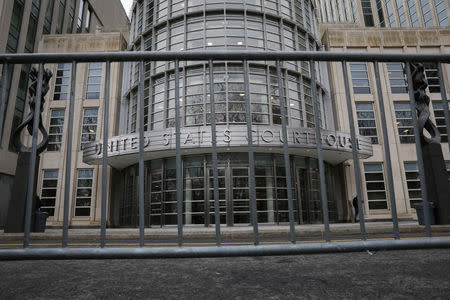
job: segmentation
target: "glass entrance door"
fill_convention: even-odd
[[[227,190],[226,167],[221,165],[218,169],[218,179],[219,201],[220,224],[227,224],[227,197],[228,193]],[[209,182],[208,190],[209,208],[209,223],[213,225],[215,224],[215,214],[214,191],[214,184],[213,169],[208,167]]]
[[[320,184],[318,176],[319,176],[318,172],[315,169],[297,168],[297,185],[298,187],[297,192],[300,200],[299,203],[300,214],[299,212],[300,220],[300,224],[322,223],[322,210],[320,194]]]
[[[250,224],[249,188],[248,167],[231,167],[231,201],[233,217],[233,224]]]

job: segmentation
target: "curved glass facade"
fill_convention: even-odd
[[[131,34],[131,50],[139,51],[228,50],[315,51],[321,47],[317,37],[317,22],[311,1],[175,1],[150,1],[137,1],[133,11]],[[153,130],[174,127],[175,92],[174,87],[174,62],[161,62],[147,62],[145,66],[145,130]],[[207,63],[182,60],[180,74],[180,103],[182,107],[182,126],[208,125],[210,120],[209,109],[209,67]],[[216,124],[245,124],[245,109],[244,76],[242,63],[223,63],[214,64],[214,89],[216,105]],[[250,97],[252,113],[252,123],[257,124],[281,124],[278,94],[278,84],[274,64],[271,60],[250,63],[249,69]],[[314,86],[309,77],[309,62],[284,62],[282,67],[284,92],[287,101],[288,121],[291,127],[313,127],[311,90]],[[130,63],[127,84],[128,111],[126,129],[122,126],[122,133],[136,132],[137,86],[139,80],[138,63]],[[317,86],[321,109],[327,88],[320,84],[325,76],[325,65],[316,64]],[[327,127],[326,120],[321,117],[322,127]]]
[[[144,131],[158,131],[175,127],[175,100],[180,102],[180,123],[182,128],[210,125],[211,117],[210,96],[214,92],[215,108],[215,120],[217,125],[246,125],[246,99],[250,100],[251,124],[273,126],[275,131],[281,129],[281,114],[279,88],[281,83],[285,98],[288,126],[294,128],[315,127],[312,97],[312,88],[317,89],[320,127],[333,129],[333,121],[323,112],[331,109],[327,88],[322,82],[327,82],[325,64],[315,63],[317,82],[311,82],[309,62],[295,61],[282,63],[281,80],[279,84],[274,61],[250,61],[248,67],[249,96],[246,92],[243,62],[215,61],[213,67],[214,87],[210,86],[208,61],[180,61],[179,78],[179,99],[175,99],[175,74],[173,61],[145,62],[143,76],[139,76],[139,63],[129,63],[125,81],[127,105],[121,112],[127,122],[121,124],[120,133],[129,134],[137,131],[138,84],[141,77],[144,81]],[[183,1],[177,0],[161,1],[146,0],[134,2],[130,39],[132,43],[129,50],[138,51],[254,50],[277,51],[318,51],[321,47],[319,40],[314,5],[311,0],[253,0],[237,1],[193,0]],[[221,223],[229,225],[250,223],[248,169],[248,155],[230,147],[226,153],[219,153],[219,184]],[[280,223],[288,221],[288,212],[285,171],[281,155],[256,153],[256,190],[258,221],[264,223]],[[184,152],[183,161],[184,204],[183,208],[184,224],[214,224],[212,198],[210,150],[206,149],[195,157]],[[146,161],[145,212],[147,226],[176,224],[175,158],[169,157],[165,159]],[[292,156],[293,179],[296,222],[303,223],[320,222],[322,218],[316,160],[312,158]],[[137,225],[137,165],[131,165],[121,172],[124,193],[120,197],[120,226]],[[331,220],[338,220],[337,205],[344,198],[338,193],[329,197],[330,216]],[[327,165],[327,173],[332,183],[337,179],[332,174],[337,170]]]
[[[250,224],[250,209],[247,153],[221,153],[218,158],[219,191],[220,213],[221,223],[229,225]],[[255,154],[256,196],[258,218],[258,222],[275,224],[288,222],[288,202],[283,155]],[[183,212],[183,224],[201,224],[207,225],[215,223],[214,214],[213,180],[211,156],[207,155],[183,156],[183,187],[184,191]],[[176,177],[176,169],[175,158],[157,160],[147,161],[145,167],[145,218],[146,226],[160,226],[177,224]],[[319,173],[316,159],[297,156],[291,156],[291,163],[295,221],[300,224],[307,223],[318,223],[322,222]],[[138,165],[133,165],[122,171],[121,183],[123,184],[120,206],[120,226],[138,226],[138,197],[137,193],[138,171]],[[342,198],[339,192],[338,169],[326,163],[327,194],[330,220],[335,221],[342,220]]]
[[[235,63],[214,64],[214,91],[216,124],[245,124],[245,91],[243,65]],[[210,98],[209,69],[208,65],[198,65],[186,68],[180,73],[180,104],[182,108],[181,114],[182,118],[181,122],[182,126],[197,126],[210,124]],[[249,69],[250,99],[253,124],[281,125],[279,90],[275,67],[251,64]],[[152,78],[151,93],[147,87],[145,95],[145,130],[156,130],[174,127],[175,105],[175,84],[174,71],[160,74]],[[311,80],[297,72],[284,70],[282,78],[288,115],[288,125],[295,127],[314,127]],[[136,132],[137,91],[133,90],[131,94],[131,101],[129,101],[129,112],[128,133]],[[319,106],[321,106],[325,97],[325,91],[319,94]],[[325,128],[325,123],[320,125]]]

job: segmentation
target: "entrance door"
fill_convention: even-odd
[[[249,186],[248,167],[231,167],[231,201],[233,217],[233,224],[250,224],[250,213]]]
[[[249,190],[248,175],[248,166],[234,166],[230,167],[224,166],[219,166],[218,170],[219,192],[220,224],[226,224],[229,226],[236,224],[250,224]],[[211,167],[208,167],[208,191],[209,221],[211,225],[215,224],[214,207],[214,198],[213,171]]]
[[[219,204],[220,220],[220,224],[227,224],[227,198],[228,194],[227,189],[226,166],[218,166],[218,176]],[[215,213],[214,190],[214,184],[213,169],[208,167],[208,174],[209,178],[208,182],[209,186],[208,185],[209,213],[209,224],[215,224]]]
[[[320,192],[320,185],[319,181],[318,174],[315,170],[303,168],[297,168],[297,184],[298,188],[297,191],[299,198],[299,212],[300,224],[322,223],[322,214]]]

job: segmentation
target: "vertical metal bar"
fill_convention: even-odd
[[[107,162],[108,140],[108,132],[109,124],[108,126],[109,116],[109,107],[110,75],[110,66],[111,62],[107,60],[106,65],[106,79],[104,97],[104,114],[103,137],[103,144],[102,151],[103,149],[102,164],[102,188],[101,211],[101,248],[105,247],[106,233],[106,216],[107,210],[106,206],[107,200]]]
[[[323,218],[324,222],[325,238],[326,242],[330,242],[329,214],[328,209],[328,203],[326,187],[325,169],[324,164],[322,150],[322,143],[319,114],[320,114],[318,102],[316,81],[315,62],[311,59],[309,63],[310,67],[311,80],[312,94],[312,98],[314,110],[315,135],[316,137],[316,149],[318,158],[320,181],[321,197]],[[354,140],[352,136],[353,142]]]
[[[410,105],[414,128],[414,132],[415,142],[419,172],[420,185],[422,197],[422,199],[424,206],[424,215],[426,231],[426,236],[431,237],[432,236],[430,222],[428,198],[427,188],[425,180],[425,176],[423,159],[422,152],[421,140],[418,127],[417,118],[418,120],[415,104],[415,99],[414,95],[413,82],[411,72],[410,63],[405,63],[406,67],[407,78],[408,84],[408,90],[410,101]]]
[[[44,67],[42,63],[40,63],[39,66],[35,101],[33,125],[32,146],[28,179],[27,195],[26,204],[25,218],[24,235],[24,240],[23,247],[28,249],[30,240],[30,230],[32,211],[32,203],[35,190],[34,182],[35,182],[37,150],[38,129],[40,116],[41,100],[43,77]]]
[[[396,202],[394,188],[392,169],[389,141],[386,122],[386,116],[384,106],[384,102],[381,85],[380,74],[379,69],[379,65],[377,61],[373,62],[375,73],[376,84],[378,97],[379,108],[381,120],[381,124],[383,136],[383,145],[385,157],[387,178],[388,178],[388,185],[389,195],[391,206],[391,210],[393,222],[394,236],[395,240],[400,238],[398,220],[396,206]]]
[[[7,81],[8,73],[8,67],[9,67],[7,63],[3,63],[2,76],[1,90],[0,99],[0,147],[1,145],[2,138],[3,134],[3,130],[5,113],[6,105],[7,101],[6,96],[7,98],[7,85],[8,79]]]
[[[215,224],[216,240],[216,245],[219,246],[221,245],[220,222],[220,215],[219,194],[218,173],[217,150],[216,131],[215,110],[214,87],[213,61],[210,58],[209,63],[209,67],[210,99],[210,107],[211,105],[210,114],[211,129],[212,139],[212,155],[213,171],[214,205]],[[208,219],[209,217],[209,210],[208,212]]]
[[[367,237],[365,226],[364,208],[362,204],[361,179],[360,175],[359,160],[357,150],[357,143],[355,129],[353,111],[350,94],[350,91],[348,77],[347,62],[342,60],[342,66],[343,72],[347,106],[349,121],[352,143],[352,151],[354,170],[356,191],[357,193],[358,206],[359,210],[360,224],[361,239],[366,241]]]
[[[442,102],[445,119],[447,134],[448,143],[449,147],[449,152],[450,150],[450,117],[449,108],[446,92],[441,62],[437,64],[438,68],[438,75],[440,84],[441,100]]]
[[[249,172],[249,194],[251,215],[254,234],[254,244],[259,245],[258,226],[257,208],[256,201],[255,178],[255,173],[254,152],[253,148],[252,127],[251,107],[250,102],[249,76],[248,68],[248,64],[247,60],[243,60],[244,72],[244,79],[246,103],[246,109],[247,131],[248,146]]]
[[[72,64],[71,79],[69,107],[68,129],[67,134],[66,141],[66,161],[65,172],[64,195],[63,219],[63,223],[62,248],[67,247],[68,235],[68,223],[69,215],[70,197],[71,175],[72,144],[73,134],[73,124],[74,104],[76,81],[76,71],[77,65],[76,61],[73,61]]]
[[[144,73],[144,63],[142,60],[139,64],[139,72],[140,76],[139,87],[139,232],[140,240],[139,244],[141,248],[144,246],[144,197],[144,80],[145,82]]]
[[[181,147],[180,116],[179,78],[179,61],[178,58],[175,62],[175,115],[176,137],[176,179],[177,193],[176,191],[177,199],[177,214],[178,236],[178,245],[181,247],[183,244],[183,191],[182,172]]]
[[[287,120],[286,103],[284,93],[284,85],[282,80],[280,62],[279,60],[276,61],[277,75],[278,85],[279,91],[280,109],[282,117],[282,135],[283,145],[284,161],[286,178],[286,182],[288,201],[289,218],[290,232],[290,237],[291,243],[296,244],[296,238],[294,221],[294,208],[292,190],[292,186],[291,171],[289,151],[288,143],[287,130]]]

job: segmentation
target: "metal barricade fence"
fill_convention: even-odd
[[[287,139],[286,101],[282,84],[281,61],[304,61],[309,62],[312,85],[316,84],[315,62],[341,62],[344,78],[347,109],[352,142],[356,140],[355,121],[352,107],[347,66],[347,62],[372,62],[375,71],[376,91],[379,103],[383,141],[389,141],[388,136],[379,69],[379,62],[398,62],[405,63],[408,86],[413,86],[409,63],[428,62],[437,62],[442,104],[445,116],[447,132],[450,132],[450,121],[441,63],[450,63],[450,54],[363,53],[308,52],[224,51],[168,52],[142,52],[108,52],[41,54],[0,54],[0,61],[3,65],[0,105],[0,133],[3,129],[8,69],[15,64],[39,64],[37,87],[37,96],[41,93],[44,68],[44,63],[72,63],[71,87],[75,87],[76,69],[78,63],[95,62],[106,62],[106,76],[103,124],[108,129],[109,114],[111,62],[139,62],[139,74],[142,80],[144,71],[144,63],[150,61],[175,61],[175,99],[179,99],[179,61],[208,61],[209,70],[211,115],[215,115],[213,61],[237,61],[243,63],[245,92],[248,145],[250,211],[254,245],[224,246],[221,241],[219,209],[217,149],[216,142],[216,122],[214,117],[211,118],[214,208],[215,220],[216,246],[183,246],[183,193],[182,170],[177,166],[176,181],[178,247],[144,247],[144,90],[144,80],[139,81],[138,89],[139,168],[138,200],[139,210],[139,247],[125,247],[121,248],[105,247],[106,233],[107,177],[107,147],[102,147],[102,174],[100,248],[67,248],[68,240],[73,124],[75,89],[70,88],[69,114],[67,139],[63,226],[61,248],[30,248],[30,228],[32,208],[33,182],[35,174],[39,117],[41,104],[38,96],[35,105],[31,158],[27,199],[23,249],[0,249],[0,260],[25,259],[121,258],[203,257],[254,255],[276,255],[337,252],[385,249],[402,249],[450,247],[450,238],[432,238],[427,193],[424,177],[424,168],[416,113],[412,113],[421,191],[424,204],[425,218],[426,238],[400,239],[394,191],[390,151],[388,142],[384,142],[384,149],[387,179],[392,216],[394,239],[376,240],[367,240],[366,228],[362,203],[362,191],[357,147],[352,147],[352,152],[356,189],[360,210],[360,240],[348,242],[331,241],[324,163],[321,142],[316,142],[318,162],[325,243],[296,243],[290,161]],[[286,172],[286,182],[288,197],[290,244],[260,245],[259,240],[255,188],[255,172],[249,84],[249,61],[264,61],[276,61],[276,73],[278,84],[282,125],[283,153]],[[180,121],[180,102],[175,100],[176,164],[181,166]],[[319,122],[317,89],[312,87],[316,141],[321,139],[321,130]],[[415,111],[413,88],[409,88],[411,112]],[[103,146],[108,144],[108,131],[103,129]]]

